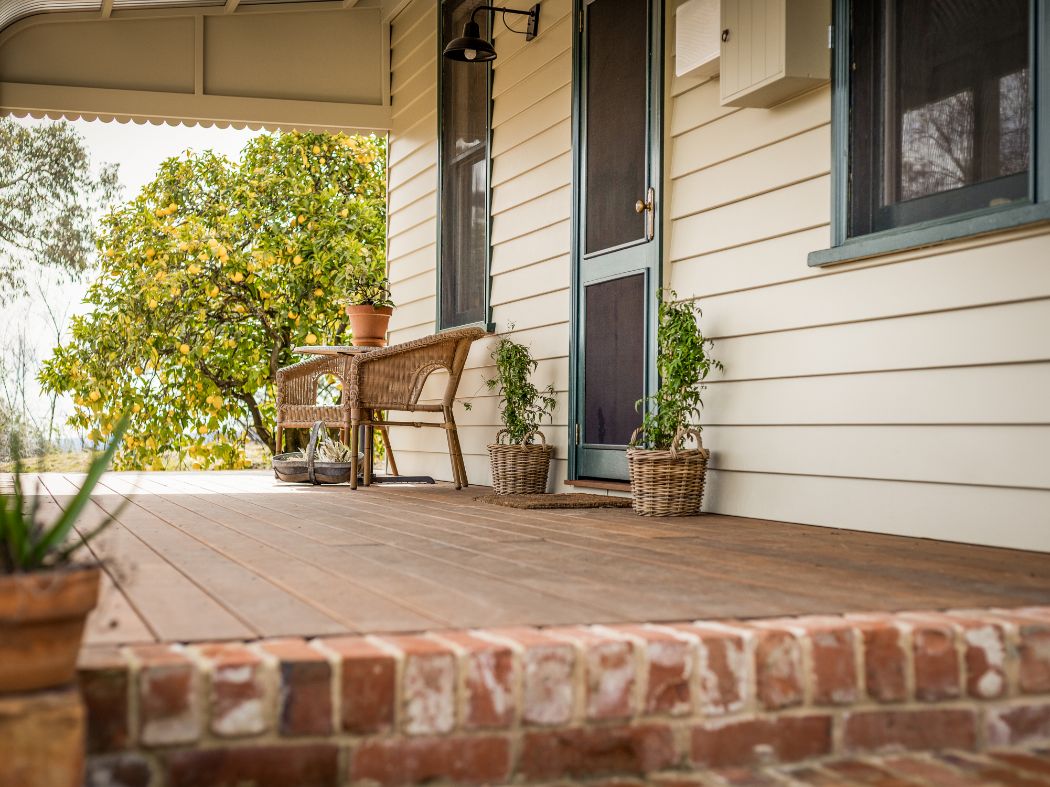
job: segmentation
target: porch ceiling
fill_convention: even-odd
[[[385,131],[389,126],[388,29],[381,0],[48,0],[0,0],[0,114],[71,119],[79,118],[159,123],[337,131]]]

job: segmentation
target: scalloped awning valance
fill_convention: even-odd
[[[336,131],[385,131],[389,124],[389,50],[381,0],[47,0],[0,0],[0,114],[71,119],[82,118],[139,122]]]

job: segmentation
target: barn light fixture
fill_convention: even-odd
[[[507,24],[507,28],[513,32],[524,33],[527,42],[533,40],[537,34],[539,11],[539,2],[527,11],[487,5],[478,6],[472,12],[469,20],[464,26],[463,35],[451,41],[444,50],[443,56],[452,60],[466,62],[484,62],[493,60],[498,56],[491,43],[480,36],[480,28],[474,17],[480,11],[491,11],[503,14],[506,26],[505,15],[509,13],[528,16],[526,30],[516,30]]]

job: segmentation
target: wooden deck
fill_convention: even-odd
[[[628,510],[520,511],[474,502],[484,487],[457,492],[449,487],[313,487],[279,484],[268,472],[112,474],[106,476],[81,524],[85,526],[118,509],[118,522],[91,545],[108,570],[102,601],[89,623],[89,643],[192,641],[493,626],[674,620],[955,607],[1050,604],[1050,555],[713,515],[687,519],[644,520]],[[47,506],[63,506],[80,481],[76,475],[41,474]]]

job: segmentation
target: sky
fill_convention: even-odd
[[[210,149],[235,159],[247,141],[260,132],[246,130],[125,123],[78,120],[71,123],[84,139],[94,167],[107,163],[119,164],[118,175],[123,188],[122,199],[127,200],[137,195],[142,186],[151,180],[159,165],[166,158],[179,155],[187,149],[199,150]],[[27,336],[36,339],[38,361],[47,358],[54,343],[52,324],[38,294],[34,293],[19,300],[6,312],[9,318],[23,322],[27,328]],[[61,283],[48,276],[45,283],[47,299],[55,312],[68,316],[82,310],[81,301],[92,275],[90,271],[80,283]],[[30,119],[16,119],[21,124],[29,126],[50,122]],[[69,402],[59,402],[59,414],[69,413]],[[39,401],[42,409],[46,411],[46,402],[41,391]]]

